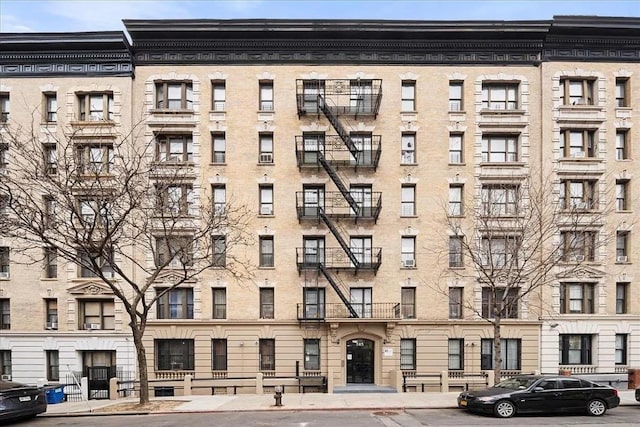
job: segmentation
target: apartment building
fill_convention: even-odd
[[[152,310],[145,335],[150,378],[235,378],[251,376],[326,376],[334,386],[365,384],[396,387],[403,375],[442,374],[454,381],[493,369],[493,328],[487,320],[492,302],[475,264],[460,251],[460,236],[449,232],[452,217],[468,230],[479,229],[468,209],[490,202],[501,216],[513,217],[519,187],[549,181],[549,203],[568,214],[581,213],[579,223],[559,228],[552,243],[567,242],[562,261],[553,265],[550,283],[530,291],[502,320],[503,369],[508,373],[569,369],[578,373],[626,374],[627,369],[640,366],[640,300],[632,236],[638,203],[634,197],[634,145],[633,109],[640,101],[640,20],[628,18],[557,17],[552,20],[500,22],[241,20],[125,20],[131,47],[121,33],[2,36],[2,45],[21,51],[12,57],[3,46],[0,109],[6,128],[28,119],[34,105],[53,113],[68,127],[81,120],[83,95],[100,95],[114,116],[97,115],[96,122],[114,136],[137,124],[143,125],[141,141],[153,141],[150,151],[159,165],[185,171],[178,199],[209,198],[221,212],[229,202],[246,206],[253,212],[248,230],[256,244],[246,251],[251,276],[238,279],[225,268],[225,233],[212,236],[217,248],[212,266],[195,279],[176,288]],[[45,376],[49,352],[59,349],[59,359],[76,371],[90,365],[85,354],[99,351],[110,356],[107,365],[132,370],[134,358],[122,308],[103,285],[83,276],[70,264],[55,278],[15,262],[6,242],[0,283],[2,370],[25,382]],[[110,323],[87,328],[81,307],[86,298],[112,314]],[[57,299],[58,330],[49,330],[49,300]],[[84,67],[77,67],[65,53],[83,51]],[[44,44],[53,46],[45,67],[39,52]],[[169,284],[159,279],[153,286],[162,290]],[[48,106],[54,93],[59,101],[55,108]],[[483,235],[470,231],[481,246]]]

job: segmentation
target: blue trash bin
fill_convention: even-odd
[[[53,387],[45,387],[45,395],[47,404],[57,404],[63,402],[64,398],[64,392],[62,386],[57,386]]]

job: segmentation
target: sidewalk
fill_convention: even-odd
[[[236,395],[194,396],[153,398],[152,401],[179,401],[183,402],[169,411],[174,413],[185,412],[207,412],[295,410],[387,410],[453,408],[457,407],[456,398],[459,392],[437,393],[351,393],[329,394],[324,393],[282,394],[282,407],[276,407],[273,395],[269,394],[260,395],[250,394]],[[67,402],[49,405],[46,413],[40,416],[100,415],[111,415],[122,414],[118,412],[95,412],[101,408],[126,403],[137,402],[136,397],[116,400],[93,400],[82,402]],[[633,390],[620,390],[619,394],[621,401],[621,405],[640,405],[635,399]],[[139,413],[148,413],[148,411],[140,411]]]

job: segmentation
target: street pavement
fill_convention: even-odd
[[[453,408],[457,407],[456,398],[459,392],[431,392],[419,393],[411,392],[406,393],[295,393],[282,395],[282,406],[275,406],[275,397],[271,394],[212,395],[201,395],[152,398],[152,401],[178,401],[183,402],[169,410],[152,411],[156,413],[181,413],[210,412],[252,411],[315,410],[391,410]],[[104,411],[104,407],[126,403],[136,403],[138,398],[126,398],[115,400],[93,400],[78,402],[66,402],[49,405],[46,413],[39,416],[117,415],[123,412],[111,411]],[[621,405],[640,405],[635,399],[633,390],[620,390]],[[143,410],[134,412],[138,414],[151,412]]]

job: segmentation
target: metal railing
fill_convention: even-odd
[[[348,319],[352,317],[348,309],[344,304],[338,303],[327,303],[323,305],[308,305],[301,303],[297,305],[297,316],[298,320],[310,320],[323,321],[327,319]],[[381,319],[385,320],[394,319],[401,319],[400,303],[390,302],[386,303],[352,304],[352,306],[358,314],[358,320],[367,319]]]
[[[307,269],[318,269],[321,263],[327,268],[332,269],[357,269],[350,260],[343,249],[338,247],[331,248],[325,248],[322,254],[309,254],[305,248],[296,248],[297,260],[297,266],[299,271]],[[377,271],[381,265],[382,251],[381,247],[373,247],[367,256],[356,255],[359,261],[358,269],[363,270],[370,270]]]
[[[377,220],[381,210],[382,196],[382,192],[373,192],[367,195],[368,199],[366,203],[358,202],[359,208],[357,213],[353,211],[340,192],[325,192],[322,205],[305,203],[305,191],[296,192],[296,206],[298,219],[311,219],[320,220],[320,210],[330,218]]]

